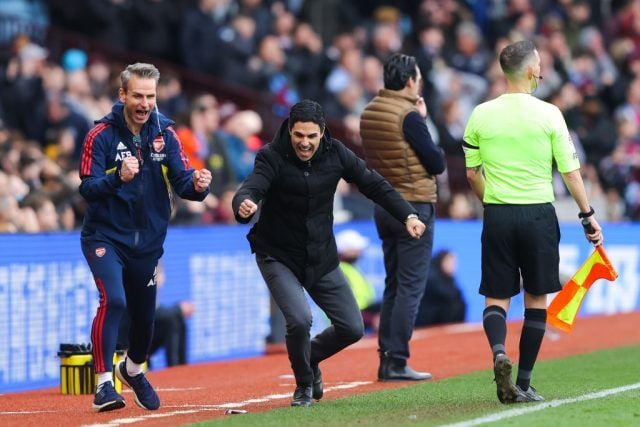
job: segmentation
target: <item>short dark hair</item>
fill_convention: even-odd
[[[416,58],[413,56],[395,53],[388,59],[384,65],[384,88],[391,90],[402,90],[406,85],[408,80],[413,76],[414,80],[417,76],[416,65]]]
[[[510,44],[502,49],[499,58],[500,65],[504,74],[507,76],[511,76],[522,70],[523,67],[531,57],[536,49],[534,43],[528,40],[523,40]]]
[[[321,131],[324,131],[325,125],[325,119],[323,109],[321,105],[313,100],[305,99],[292,106],[289,116],[289,121],[288,125],[290,130],[296,122],[312,122],[318,124]]]

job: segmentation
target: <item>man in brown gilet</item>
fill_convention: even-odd
[[[425,232],[419,240],[411,239],[399,231],[405,226],[376,205],[374,216],[379,237],[382,241],[386,276],[379,330],[380,367],[377,378],[381,381],[423,380],[432,378],[430,373],[413,371],[406,363],[410,356],[409,345],[419,304],[425,289],[432,249],[435,213],[436,191],[435,175],[442,173],[445,167],[443,155],[433,142],[425,123],[427,112],[424,100],[420,95],[422,86],[422,77],[414,57],[395,53],[384,65],[384,88],[366,107],[361,118],[361,134],[367,166],[379,172],[414,208],[426,226]]]

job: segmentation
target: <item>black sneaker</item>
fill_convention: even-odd
[[[312,405],[313,393],[313,385],[298,385],[295,390],[293,396],[291,403],[291,407],[308,407]]]
[[[323,383],[322,374],[320,370],[318,365],[314,365],[312,368],[314,376],[312,391],[312,397],[316,400],[320,400],[323,396]]]
[[[126,370],[126,359],[117,364],[115,372],[118,379],[133,390],[135,395],[135,401],[141,408],[149,410],[157,410],[161,404],[158,396],[153,388],[143,373],[133,376],[129,375]]]
[[[92,406],[93,410],[97,412],[103,412],[115,410],[125,407],[125,400],[121,395],[117,393],[112,383],[110,381],[103,384],[99,387],[97,389]]]
[[[506,354],[498,354],[495,359],[494,364],[494,377],[497,389],[497,396],[500,402],[504,404],[513,403],[516,401],[516,396],[518,395],[518,391],[512,381],[511,375],[512,369],[512,364]]]
[[[515,400],[517,402],[531,402],[544,401],[545,399],[537,393],[536,389],[531,386],[526,390],[522,390],[518,385],[516,385],[517,393]]]

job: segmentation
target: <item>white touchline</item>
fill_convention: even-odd
[[[252,403],[261,403],[272,400],[287,399],[291,397],[290,393],[284,394],[273,394],[258,398],[250,399],[238,402],[231,402],[227,403],[206,405],[207,404],[197,405],[190,404],[177,406],[173,405],[162,406],[165,408],[193,408],[189,409],[176,410],[169,412],[156,414],[144,415],[136,417],[126,418],[120,418],[109,421],[104,424],[98,424],[86,425],[83,427],[116,427],[125,424],[131,424],[155,418],[168,417],[178,415],[191,414],[199,412],[232,408],[240,408]],[[329,392],[333,390],[339,390],[353,388],[365,385],[371,384],[371,381],[357,381],[353,382],[339,383],[336,385],[323,388],[325,392]]]
[[[534,412],[540,411],[549,408],[553,408],[568,404],[597,399],[637,389],[640,389],[640,383],[636,383],[628,385],[610,389],[599,391],[572,398],[554,400],[529,406],[520,407],[516,409],[512,409],[477,418],[452,424],[443,425],[442,427],[469,427],[492,422],[500,421],[506,419],[515,417]]]

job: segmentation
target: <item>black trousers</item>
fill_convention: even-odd
[[[312,299],[325,313],[332,324],[312,339],[310,337],[312,314],[301,283],[288,267],[270,256],[256,255],[258,266],[274,300],[282,312],[286,321],[286,346],[292,369],[298,385],[308,385],[313,381],[312,366],[333,355],[361,338],[364,333],[363,321],[354,296],[344,276],[338,267],[321,278],[306,289]]]
[[[414,239],[408,234],[404,225],[382,208],[376,205],[374,212],[376,226],[382,245],[386,275],[378,336],[379,342],[379,351],[395,359],[405,361],[410,357],[409,344],[413,331],[419,305],[425,290],[431,259],[434,232],[435,212],[434,205],[430,203],[411,203],[426,226],[425,231],[420,239]]]

